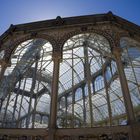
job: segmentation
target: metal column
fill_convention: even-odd
[[[58,91],[59,75],[59,68],[60,64],[61,54],[60,52],[55,52],[53,55],[53,63],[54,61],[53,72],[52,86],[51,97],[51,104],[50,111],[49,126],[49,140],[55,140],[56,125],[57,119],[57,105]]]

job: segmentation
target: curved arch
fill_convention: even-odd
[[[79,34],[92,33],[93,33],[103,36],[106,40],[107,38],[107,40],[109,43],[111,48],[110,49],[113,47],[115,47],[116,46],[114,40],[110,34],[109,34],[105,31],[98,29],[99,30],[96,29],[92,29],[94,30],[89,30],[85,31],[77,30],[64,34],[64,35],[61,40],[61,46],[62,46],[61,50],[63,50],[63,47],[64,45],[67,41],[68,40],[73,37]]]
[[[32,34],[28,35],[27,35],[23,37],[19,38],[10,44],[10,47],[6,48],[5,51],[5,56],[4,56],[8,62],[10,60],[11,56],[14,52],[18,45],[19,45],[24,42],[28,40],[35,39],[43,39],[49,42],[50,42],[51,46],[52,44],[52,48],[56,45],[56,41],[53,37],[53,36],[42,34],[36,34],[34,37]]]

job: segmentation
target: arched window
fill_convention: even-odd
[[[41,39],[37,38],[39,39],[33,39],[25,41],[17,46],[11,55],[10,63],[9,64],[5,71],[0,84],[0,96],[4,101],[2,105],[2,110],[4,110],[4,112],[1,111],[0,114],[3,123],[2,126],[4,127],[13,121],[16,125],[10,127],[20,127],[18,128],[25,127],[27,128],[32,127],[37,127],[36,123],[38,123],[39,127],[41,127],[38,122],[36,122],[36,112],[38,111],[42,114],[46,113],[46,111],[49,115],[50,105],[50,99],[49,95],[51,91],[51,83],[53,67],[52,56],[52,46],[47,40]],[[7,120],[7,124],[4,124],[5,120],[8,119],[9,113],[8,115],[8,111],[9,107],[12,112],[12,119],[8,121]]]
[[[59,95],[60,97],[68,95],[67,96],[67,116],[66,118],[71,116],[71,118],[73,122],[71,122],[73,126],[71,127],[78,127],[74,123],[74,118],[79,114],[75,112],[78,112],[78,109],[77,104],[82,106],[81,107],[80,117],[79,120],[81,117],[81,124],[85,126],[89,126],[90,125],[91,117],[92,115],[92,119],[95,117],[93,111],[94,113],[95,108],[93,106],[94,102],[92,101],[96,100],[96,98],[93,93],[98,91],[104,88],[104,80],[102,76],[101,76],[103,71],[102,67],[106,67],[106,65],[110,62],[109,58],[105,57],[106,56],[111,56],[111,50],[110,45],[107,39],[104,37],[95,33],[86,33],[82,34],[79,34],[72,37],[66,41],[63,47],[63,51],[62,62],[60,63],[59,82]],[[106,75],[110,76],[109,69]],[[95,86],[93,82],[95,78]],[[105,105],[105,108],[107,108],[107,105]],[[75,96],[75,101],[74,99]]]

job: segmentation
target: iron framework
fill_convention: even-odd
[[[103,14],[75,17],[64,18],[58,17],[56,19],[31,23],[16,25],[11,25],[9,29],[0,37],[0,135],[1,139],[51,140],[119,140],[138,140],[140,136],[140,75],[140,27],[120,17],[108,12],[107,14]]]

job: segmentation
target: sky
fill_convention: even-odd
[[[140,0],[0,0],[0,35],[4,33],[9,27],[12,24],[17,25],[15,24],[19,24],[31,22],[43,20],[52,19],[56,18],[57,16],[66,17],[96,14],[106,13],[111,10],[114,14],[122,17],[136,24],[140,25]]]

